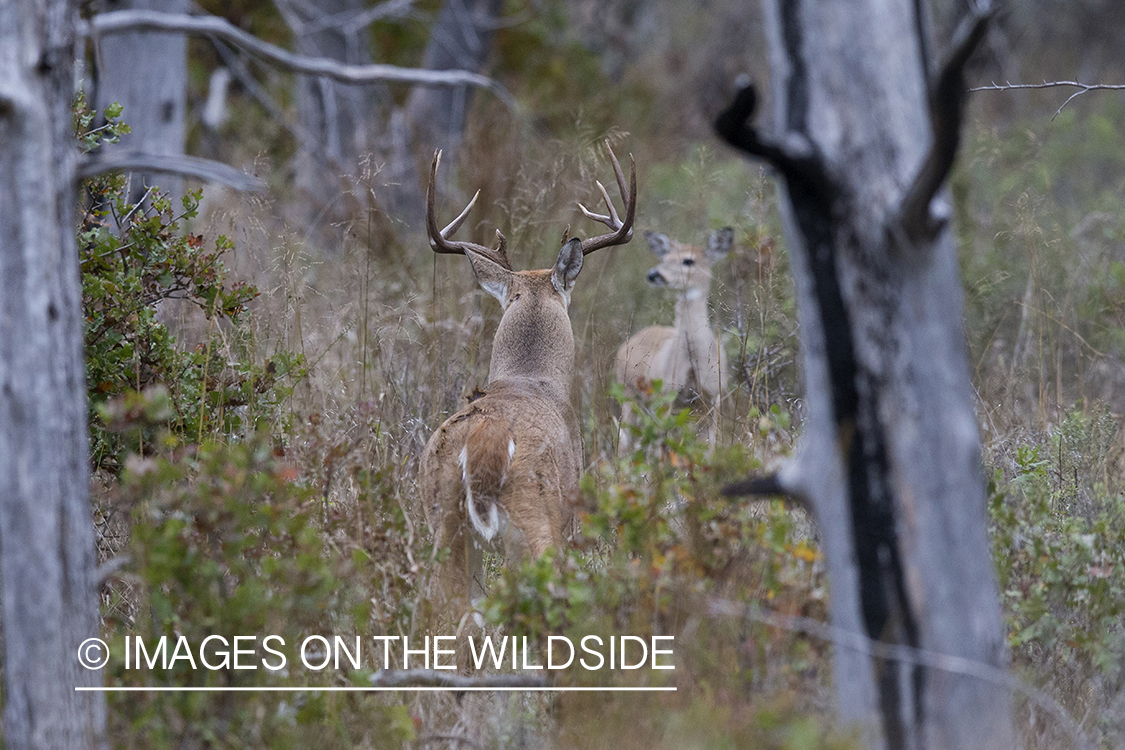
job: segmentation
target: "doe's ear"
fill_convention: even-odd
[[[552,284],[559,293],[567,300],[583,264],[583,253],[580,238],[572,238],[563,245],[560,251],[551,275]]]
[[[512,273],[493,261],[468,249],[464,254],[469,258],[470,264],[481,288],[497,299],[503,307],[507,307],[511,283]]]
[[[710,235],[706,252],[712,261],[720,259],[729,253],[733,246],[734,234],[734,230],[730,227],[725,227],[715,231]]]
[[[671,250],[670,239],[664,234],[645,230],[644,234],[645,238],[648,243],[650,249],[657,257],[661,258]]]

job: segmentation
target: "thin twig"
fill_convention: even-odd
[[[203,15],[193,16],[142,10],[124,10],[99,14],[86,21],[79,21],[77,28],[78,35],[85,37],[143,30],[176,33],[193,33],[218,37],[280,68],[296,73],[325,77],[347,84],[365,84],[377,82],[397,82],[428,86],[448,86],[471,85],[489,89],[510,108],[515,108],[515,99],[500,83],[486,76],[464,70],[433,70],[409,68],[386,64],[349,65],[326,58],[301,55],[264,41],[240,29],[221,17]]]
[[[1022,89],[1043,89],[1061,87],[1077,88],[1081,90],[1070,95],[1056,111],[1052,118],[1052,122],[1070,102],[1075,98],[1090,91],[1119,90],[1125,90],[1125,84],[1085,84],[1074,81],[1044,81],[1038,84],[1013,84],[1007,81],[1002,85],[991,81],[991,85],[969,88],[969,92],[986,91],[1002,91]]]
[[[876,641],[863,634],[843,629],[809,617],[784,614],[764,609],[756,605],[715,598],[709,603],[708,611],[711,616],[726,617],[738,617],[776,628],[805,635],[883,659],[897,661],[969,677],[1000,686],[1012,692],[1021,694],[1054,718],[1069,737],[1073,745],[1084,750],[1093,750],[1093,743],[1086,737],[1077,723],[1053,697],[998,667],[978,660],[935,652],[906,645]]]

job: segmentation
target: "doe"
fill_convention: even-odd
[[[661,233],[644,232],[651,251],[659,258],[659,263],[648,272],[647,278],[650,284],[677,292],[673,326],[650,326],[634,334],[618,350],[615,363],[616,377],[632,395],[641,392],[649,382],[660,380],[665,387],[675,391],[683,402],[703,401],[707,404],[711,445],[716,441],[719,417],[719,403],[726,386],[726,359],[719,340],[709,323],[708,304],[713,265],[730,251],[733,244],[733,228],[727,227],[711,233],[706,248],[678,243]],[[629,440],[625,425],[631,415],[627,401],[622,414],[620,446],[622,452],[628,450]]]

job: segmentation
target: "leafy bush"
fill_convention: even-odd
[[[325,684],[325,675],[303,669],[296,648],[307,635],[380,634],[400,623],[394,615],[409,610],[401,596],[387,596],[387,591],[405,577],[411,597],[417,583],[408,569],[390,569],[407,536],[405,519],[387,484],[374,475],[360,473],[353,477],[363,488],[355,504],[325,506],[317,493],[278,452],[271,439],[260,437],[229,446],[212,444],[128,462],[124,485],[110,506],[131,516],[127,573],[111,588],[104,621],[113,658],[106,683],[122,686],[160,685],[241,687]],[[404,707],[369,697],[343,698],[323,693],[113,694],[110,715],[118,745],[146,748],[217,745],[254,738],[254,744],[271,747],[345,746],[396,747],[413,737],[414,726]],[[151,648],[161,636],[167,636],[169,653],[181,635],[195,649],[210,635],[255,636],[257,669],[194,669],[187,660],[175,660],[169,669],[124,668],[125,637],[140,638]],[[259,644],[270,633],[284,638],[284,646],[272,645],[287,655],[287,668],[272,672],[259,665],[262,657],[274,660]],[[368,530],[371,545],[342,555],[332,542],[357,525]],[[330,670],[331,679],[362,685],[371,670],[346,673]],[[373,619],[372,602],[392,616]],[[219,651],[210,651],[212,664],[222,660]]]
[[[196,216],[202,191],[187,192],[178,213],[166,196],[152,190],[140,204],[127,203],[124,175],[114,174],[87,180],[85,208],[78,237],[81,263],[92,461],[96,468],[119,473],[125,449],[142,453],[155,437],[153,431],[127,430],[132,416],[119,397],[160,385],[168,391],[174,432],[184,438],[197,441],[214,434],[246,434],[264,426],[290,391],[285,375],[302,376],[302,358],[281,350],[262,365],[255,363],[254,352],[239,352],[237,327],[221,335],[218,327],[242,324],[248,303],[259,294],[253,286],[239,282],[228,283],[222,258],[234,245],[221,235],[208,250],[202,237],[185,230],[183,224]],[[184,351],[160,316],[162,305],[174,302],[195,306],[210,323],[207,341],[191,351]],[[105,124],[94,128],[94,115],[79,97],[75,111],[76,134],[85,152],[114,141],[129,129],[120,120],[120,106],[107,107]]]
[[[1099,447],[1112,423],[1076,410],[1057,427],[1046,445],[1021,445],[1016,449],[1014,475],[1007,479],[998,471],[990,502],[993,548],[1009,629],[1008,642],[1017,663],[1037,674],[1051,675],[1052,682],[1074,715],[1110,716],[1107,710],[1125,686],[1125,503],[1125,496],[1109,493],[1099,477],[1089,477],[1087,461],[1099,454]],[[1110,746],[1118,746],[1125,738],[1120,727],[1107,723],[1100,728]],[[1115,425],[1108,439],[1116,437]]]
[[[780,689],[821,685],[828,671],[824,646],[796,635],[709,613],[708,604],[717,598],[764,602],[782,612],[825,618],[825,588],[822,561],[806,521],[778,504],[741,504],[722,499],[718,491],[724,482],[760,468],[760,462],[742,445],[716,449],[712,455],[696,435],[697,427],[688,410],[675,410],[675,395],[656,388],[632,405],[638,421],[630,427],[639,447],[616,461],[604,461],[584,477],[583,537],[578,547],[499,572],[484,606],[487,621],[509,634],[525,635],[543,645],[550,634],[566,635],[576,642],[586,635],[674,635],[676,671],[632,677],[621,673],[563,673],[562,679],[609,681],[667,679],[679,687],[678,699],[666,702],[659,713],[646,709],[644,738],[634,736],[639,722],[625,717],[636,709],[602,695],[595,701],[572,700],[567,712],[574,728],[583,726],[575,717],[589,710],[589,724],[604,732],[596,741],[584,735],[580,747],[683,746],[677,739],[700,731],[696,721],[708,716],[718,748],[734,736],[745,740],[728,746],[783,747],[839,747],[848,741],[826,733],[808,714],[809,705],[781,704],[754,695],[777,695]],[[779,409],[760,419],[761,430],[769,433],[788,421]],[[628,738],[609,727],[630,727]],[[623,714],[620,722],[606,718],[606,712]],[[749,701],[751,709],[735,709]]]

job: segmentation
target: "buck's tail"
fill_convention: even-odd
[[[469,430],[466,441],[459,458],[469,517],[472,524],[486,541],[491,541],[500,529],[498,498],[515,452],[515,441],[514,432],[508,424],[489,419],[482,419]]]

